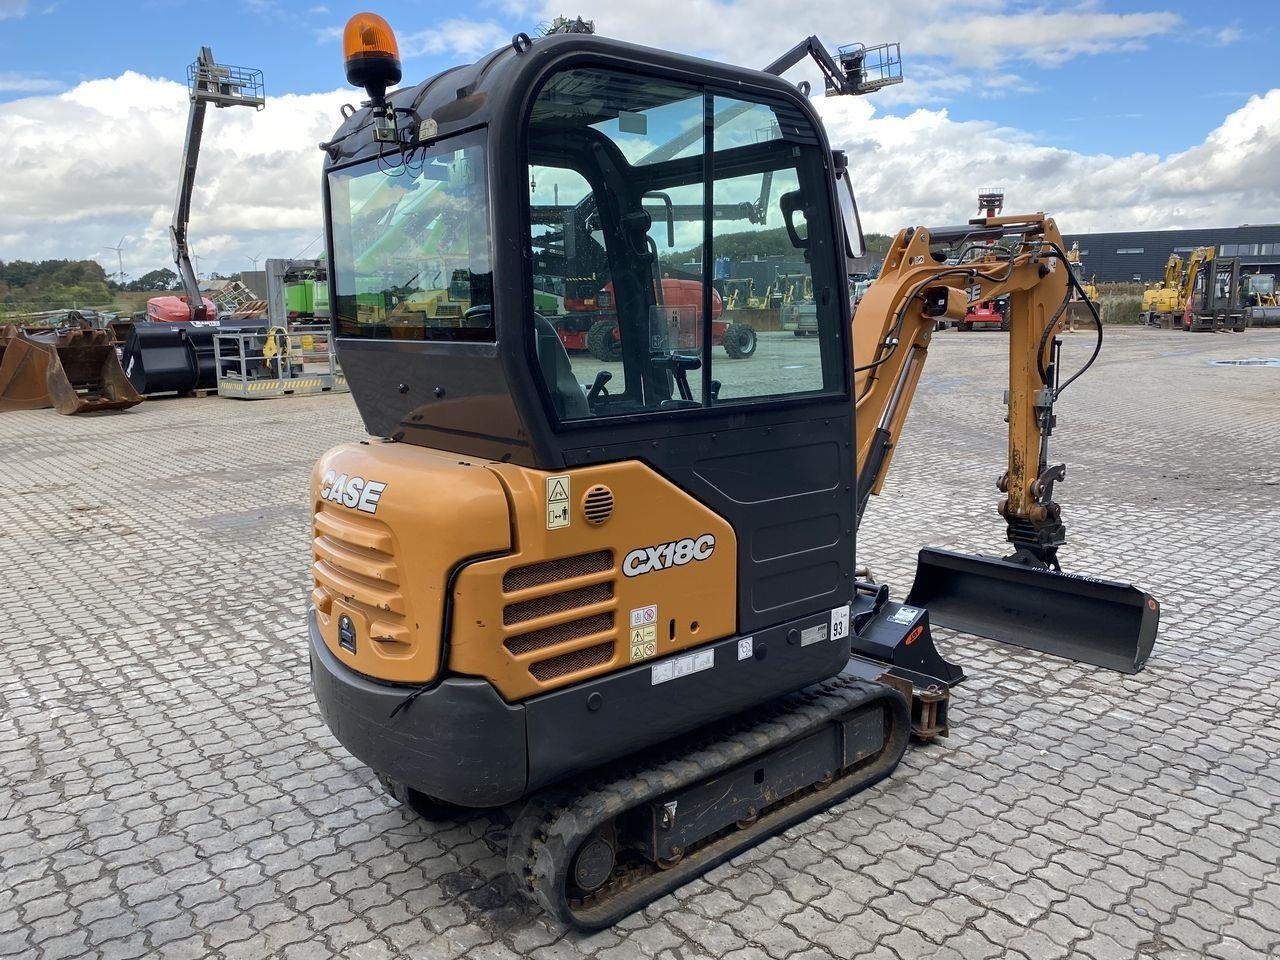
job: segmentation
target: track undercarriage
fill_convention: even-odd
[[[775,701],[753,714],[711,727],[699,743],[680,750],[652,751],[631,761],[534,795],[515,819],[511,833],[508,866],[519,889],[560,921],[582,929],[604,928],[762,840],[875,783],[893,771],[907,746],[912,727],[906,699],[885,685],[841,676]]]

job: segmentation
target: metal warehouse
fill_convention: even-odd
[[[1065,235],[1066,243],[1078,242],[1085,274],[1104,282],[1158,281],[1163,277],[1165,265],[1170,255],[1176,253],[1185,259],[1190,251],[1199,246],[1213,246],[1218,257],[1237,257],[1245,273],[1280,273],[1280,224],[1261,224],[1235,227],[1152,231],[1134,231]]]

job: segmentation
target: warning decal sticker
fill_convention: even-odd
[[[547,529],[552,530],[570,527],[570,514],[569,497],[571,485],[569,475],[548,476],[545,481]]]
[[[651,685],[656,685],[714,667],[715,649],[706,649],[666,660],[651,667]]]

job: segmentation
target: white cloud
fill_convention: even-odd
[[[119,77],[85,82],[61,95],[25,98],[0,104],[0,221],[0,260],[94,256],[115,273],[116,254],[104,248],[128,233],[124,269],[133,276],[170,263],[168,232],[186,122],[188,100],[185,85],[128,72]],[[248,269],[248,258],[265,250],[269,256],[295,256],[321,232],[320,187],[322,156],[316,144],[330,137],[340,121],[338,106],[352,98],[347,91],[272,97],[265,111],[231,109],[208,112],[192,208],[191,241],[205,272]],[[91,130],[94,136],[73,141],[81,146],[70,149],[63,133],[66,129]]]
[[[871,102],[848,98],[818,99],[833,144],[849,151],[866,229],[892,233],[905,225],[959,222],[975,214],[977,188],[994,182],[1005,187],[1007,213],[1042,210],[1053,215],[1066,232],[1219,226],[1280,220],[1280,196],[1275,192],[1275,170],[1280,168],[1280,92],[1280,87],[1250,99],[1195,147],[1165,157],[1141,152],[1121,157],[1085,153],[1041,145],[1024,132],[981,121],[954,122],[945,110],[920,109],[904,117],[876,116]]]
[[[726,58],[733,62],[764,63],[806,33],[816,33],[832,44],[856,41],[871,43],[901,40],[908,57],[939,57],[984,76],[1004,64],[1022,62],[1040,66],[1060,64],[1082,55],[1136,47],[1157,36],[1171,34],[1182,21],[1172,12],[1107,13],[1096,0],[1073,3],[1027,3],[1016,0],[901,0],[860,3],[854,11],[847,0],[806,0],[801,23],[780,8],[776,0],[683,0],[675,17],[669,0],[600,0],[588,10],[600,33],[641,43]],[[557,0],[510,0],[528,20],[549,20],[563,9]]]
[[[0,71],[0,94],[7,93],[43,93],[56,92],[64,87],[63,83],[52,79],[15,72]]]
[[[1057,66],[1079,56],[1118,50],[1141,48],[1149,38],[1172,33],[1182,21],[1178,15],[1170,12],[1114,14],[1083,8],[1078,10],[1053,12],[1038,10],[1021,13],[1005,11],[993,14],[958,17],[953,21],[935,20],[923,30],[911,35],[911,47],[923,53],[944,54],[961,66],[988,69],[1016,60],[1025,60],[1039,66]]]
[[[1227,46],[1240,41],[1244,38],[1244,32],[1240,27],[1233,25],[1222,28],[1214,33],[1214,44],[1218,46]]]
[[[446,54],[455,55],[474,59],[509,41],[513,31],[492,20],[480,21],[461,18],[435,22],[431,27],[414,32],[398,35],[401,54],[405,58]]]

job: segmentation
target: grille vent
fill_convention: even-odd
[[[552,657],[535,663],[530,666],[530,673],[537,679],[543,682],[556,679],[581,670],[606,664],[613,659],[614,641],[608,641],[593,646]]]
[[[600,525],[609,519],[612,514],[614,506],[614,498],[611,489],[603,485],[596,485],[588,489],[583,499],[583,510],[586,520],[593,525]]]
[[[503,619],[504,625],[519,624],[539,617],[573,610],[577,608],[609,600],[613,595],[613,582],[607,582],[513,603],[504,608]]]
[[[390,534],[381,522],[321,508],[313,517],[313,602],[322,614],[329,615],[337,598],[347,607],[360,612],[368,621],[372,640],[378,645],[389,644],[400,657],[412,640],[405,614],[406,603],[399,586],[401,575]]]
[[[504,646],[509,655],[522,659],[530,677],[542,685],[582,671],[601,667],[614,660],[617,637],[613,551],[607,549],[519,566],[505,572],[501,584],[508,599],[503,608]],[[605,495],[612,501],[612,493],[601,487]]]
[[[559,644],[612,630],[613,626],[613,613],[601,613],[565,623],[513,636],[504,641],[504,645],[512,653],[518,655],[542,650]]]
[[[613,559],[612,550],[603,550],[516,567],[504,573],[502,585],[503,591],[508,593],[544,585],[579,576],[607,571],[612,567]]]

